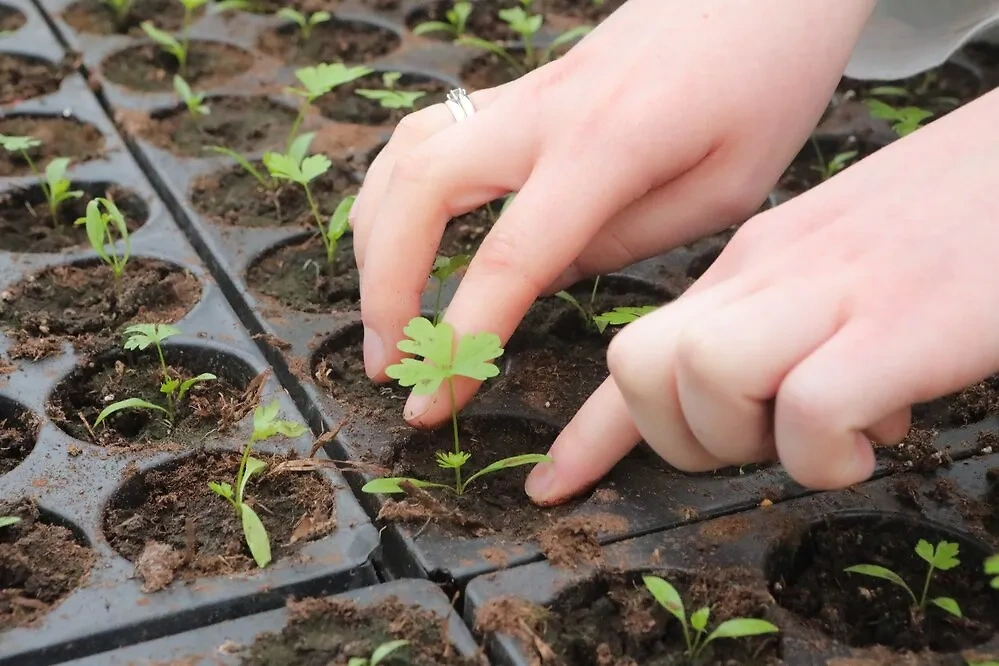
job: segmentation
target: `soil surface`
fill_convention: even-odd
[[[80,543],[72,531],[60,525],[50,524],[32,501],[24,499],[19,501],[0,504],[0,516],[15,516],[21,518],[21,523],[0,528],[0,632],[16,627],[28,625],[40,619],[82,584],[96,561],[96,555],[90,548]]]
[[[516,39],[517,35],[511,30],[508,24],[499,18],[498,12],[503,9],[518,6],[517,0],[479,0],[474,3],[466,24],[466,33],[489,41],[508,41]],[[454,3],[449,0],[438,0],[438,1],[416,9],[407,16],[407,26],[411,29],[426,21],[436,21],[448,23],[446,15]],[[427,38],[451,41],[454,37],[452,33],[442,32],[424,33]]]
[[[0,399],[0,476],[9,472],[18,466],[30,453],[35,446],[39,425],[37,419],[23,408],[6,399]]]
[[[140,26],[143,21],[150,20],[160,29],[169,32],[179,31],[183,26],[184,8],[177,0],[140,0],[133,3],[124,19],[119,24],[113,11],[100,0],[79,0],[69,6],[61,17],[77,32],[105,35],[129,33],[138,36],[145,36]],[[195,19],[204,14],[204,8],[199,8],[195,14]]]
[[[0,134],[11,136],[30,136],[41,141],[42,145],[28,151],[28,157],[40,173],[44,173],[44,168],[53,157],[69,157],[75,165],[101,156],[105,147],[104,137],[96,127],[71,118],[48,116],[19,115],[0,119]],[[21,154],[2,151],[0,155],[0,177],[28,175],[32,173],[31,167]]]
[[[187,107],[182,105],[164,115],[153,118],[147,127],[143,128],[143,136],[159,147],[187,156],[198,157],[210,157],[215,154],[204,149],[213,146],[219,146],[243,154],[271,149],[282,150],[297,113],[293,110],[263,97],[252,96],[236,97],[225,96],[205,99],[210,108],[210,114],[195,118],[188,112]]]
[[[21,28],[26,23],[26,19],[23,13],[12,7],[0,5],[0,35],[7,33],[12,33]]]
[[[316,105],[325,116],[338,122],[366,125],[395,125],[408,113],[442,101],[450,86],[444,81],[416,74],[406,74],[393,84],[395,90],[410,92],[423,92],[423,96],[415,100],[414,105],[411,109],[386,109],[377,101],[356,94],[356,90],[382,90],[386,88],[382,78],[382,73],[374,73],[337,87],[334,91],[318,99]]]
[[[359,279],[354,260],[352,237],[346,234],[338,243],[333,265],[328,264],[324,242],[317,236],[311,236],[302,241],[287,245],[266,255],[250,267],[247,276],[248,286],[253,290],[276,299],[283,305],[300,311],[318,313],[359,309]]]
[[[314,27],[308,42],[302,42],[300,29],[296,24],[286,25],[262,34],[258,42],[258,47],[261,51],[278,59],[287,64],[298,66],[335,62],[341,62],[349,65],[372,61],[385,55],[398,48],[401,42],[399,36],[391,31],[369,23],[333,19]]]
[[[199,451],[187,458],[161,466],[128,480],[111,500],[104,516],[104,530],[109,543],[116,551],[134,563],[148,591],[161,589],[176,578],[185,579],[255,570],[256,565],[246,545],[241,523],[231,504],[208,487],[209,482],[227,482],[234,485],[240,462],[238,452]],[[315,473],[273,472],[276,465],[291,458],[257,453],[256,457],[271,465],[263,475],[255,475],[248,483],[244,499],[258,515],[266,528],[274,561],[287,557],[309,542],[330,534],[337,527],[332,485]]]
[[[690,663],[684,653],[686,648],[680,623],[658,604],[636,574],[604,573],[563,591],[548,607],[541,607],[513,598],[499,598],[481,607],[476,619],[476,628],[490,632],[499,631],[517,637],[527,653],[540,659],[546,651],[549,657],[542,662],[554,666],[612,666],[638,664],[645,666],[678,666]],[[772,603],[770,595],[749,573],[736,569],[691,573],[670,572],[662,576],[677,588],[689,613],[704,606],[711,607],[709,629],[726,620],[741,617],[765,618]],[[781,664],[777,634],[745,639],[719,639],[711,643],[696,663],[700,666],[756,666]]]
[[[687,247],[695,256],[687,263],[686,274],[687,280],[696,281],[705,273],[717,259],[738,230],[738,226],[734,226],[726,230],[691,243]],[[679,285],[677,295],[686,291],[687,286]],[[667,268],[663,266],[664,276],[667,280],[670,276],[666,272]]]
[[[965,618],[957,618],[933,606],[922,612],[912,609],[912,601],[904,589],[886,581],[843,571],[848,567],[859,564],[874,564],[889,568],[903,578],[919,594],[926,576],[927,564],[913,552],[918,539],[923,538],[934,544],[941,540],[955,541],[954,537],[926,525],[918,526],[889,517],[846,518],[823,523],[775,554],[770,564],[773,593],[778,602],[809,625],[836,639],[857,647],[884,645],[900,651],[953,651],[968,648],[992,638],[999,627],[999,595],[989,589],[987,577],[982,575],[982,561],[988,555],[969,543],[960,541],[960,565],[953,569],[935,573],[929,589],[929,598],[942,595],[955,598]]]
[[[930,429],[940,429],[959,428],[974,424],[999,414],[999,373],[964,389],[930,402],[913,406],[913,426],[917,428]]]
[[[838,87],[837,92],[842,93],[852,90],[858,99],[872,98],[871,91],[877,88],[890,87],[902,88],[909,92],[904,96],[875,96],[894,106],[916,106],[931,111],[935,114],[927,123],[974,99],[983,92],[982,85],[974,73],[964,67],[954,63],[947,63],[942,66],[910,78],[894,81],[861,81],[844,78]]]
[[[77,219],[85,216],[88,202],[95,197],[105,197],[115,201],[122,213],[131,233],[146,223],[148,211],[144,202],[136,195],[115,185],[107,183],[83,183],[73,182],[70,189],[83,191],[83,196],[61,202],[57,210],[58,223],[54,220],[44,192],[39,184],[0,195],[0,249],[16,252],[29,252],[33,253],[56,252],[67,248],[89,244],[85,226],[74,224]]]
[[[164,407],[169,403],[159,389],[164,379],[153,347],[147,350],[88,362],[73,372],[55,388],[47,411],[59,427],[77,439],[116,449],[125,448],[147,451],[159,449],[176,450],[196,446],[226,430],[248,412],[247,405],[255,396],[244,396],[244,387],[235,385],[226,377],[233,372],[226,357],[218,356],[200,359],[176,358],[168,346],[165,350],[170,377],[188,379],[206,372],[216,374],[219,379],[195,383],[177,409],[173,427],[162,412],[144,409],[128,409],[117,412],[95,428],[90,427],[108,404],[128,398],[139,398]]]
[[[64,75],[64,67],[53,65],[41,59],[30,56],[0,53],[0,104],[6,104],[40,96],[54,92],[58,89]]]
[[[799,153],[780,179],[776,188],[784,198],[788,198],[799,195],[822,183],[824,178],[823,169],[833,158],[840,154],[856,151],[857,155],[845,163],[845,169],[876,150],[876,146],[869,146],[858,141],[855,136],[849,136],[842,140],[827,139],[808,142]]]
[[[199,301],[201,288],[197,278],[177,267],[152,259],[133,259],[127,265],[117,290],[112,270],[102,264],[90,263],[57,266],[44,270],[0,294],[0,320],[9,335],[18,341],[22,357],[42,357],[47,349],[57,350],[61,340],[69,339],[79,348],[91,349],[119,343],[118,332],[128,325],[136,323],[168,323],[178,321]]]
[[[243,652],[240,666],[346,666],[353,657],[368,658],[379,645],[394,640],[408,640],[409,644],[381,662],[381,666],[481,666],[485,661],[459,656],[449,642],[446,619],[429,611],[406,605],[394,597],[373,605],[360,606],[348,600],[310,598],[288,603],[289,622],[280,632],[261,634],[250,647]]]
[[[548,14],[556,14],[591,23],[602,21],[614,11],[624,4],[624,0],[606,0],[600,5],[595,4],[593,0],[540,0],[536,3],[538,9]]]
[[[187,65],[184,71],[180,72],[176,59],[153,44],[145,44],[129,47],[110,55],[102,65],[102,71],[108,81],[139,92],[156,92],[173,91],[173,75],[180,73],[194,90],[203,90],[245,73],[254,62],[250,54],[237,47],[219,42],[200,40],[190,40]]]
[[[245,227],[261,227],[290,225],[317,226],[303,188],[295,183],[282,182],[276,190],[267,190],[251,175],[241,167],[237,166],[197,179],[192,187],[191,200],[197,210],[214,221]],[[331,168],[310,185],[324,224],[343,198],[358,191],[361,178],[347,165],[334,162]],[[264,177],[268,173],[259,161],[252,164]]]
[[[439,249],[439,254],[449,257],[461,254],[472,255],[476,252],[493,224],[493,214],[498,219],[502,201],[495,201],[490,204],[492,212],[484,206],[451,220],[445,229]]]
[[[522,72],[516,70],[508,63],[496,54],[486,53],[471,60],[461,69],[460,77],[464,88],[470,91],[481,90],[496,87],[512,81],[522,76]],[[516,49],[510,49],[511,54],[518,59],[522,57],[522,52]]]

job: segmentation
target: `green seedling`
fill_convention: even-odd
[[[899,137],[903,137],[921,128],[923,121],[934,116],[933,112],[916,106],[895,107],[879,99],[866,99],[865,103],[872,117],[889,122],[893,130]]]
[[[287,152],[283,154],[272,151],[265,153],[262,158],[264,166],[275,181],[289,181],[300,185],[304,190],[317,227],[325,240],[327,236],[318,206],[313,196],[310,183],[328,171],[332,164],[329,158],[324,155],[306,155],[315,133],[308,133],[297,137],[290,145]]]
[[[780,632],[779,628],[768,621],[755,618],[736,618],[727,620],[718,625],[712,632],[706,633],[711,608],[706,606],[695,611],[688,617],[680,594],[670,583],[659,577],[647,575],[642,577],[646,588],[663,608],[680,621],[687,649],[685,653],[690,662],[696,662],[703,654],[706,648],[714,641],[721,638],[743,638]]]
[[[182,24],[180,39],[158,28],[150,21],[144,21],[140,26],[148,36],[159,45],[162,50],[174,57],[178,64],[178,68],[181,73],[185,72],[190,49],[190,29],[194,14],[196,10],[209,2],[209,0],[179,0],[184,8],[184,16]]]
[[[990,586],[994,589],[999,589],[999,554],[995,554],[986,559],[984,566],[985,573],[990,576]]]
[[[288,141],[289,150],[292,142],[296,139],[299,127],[311,105],[319,98],[340,86],[372,73],[372,69],[361,66],[349,67],[341,63],[331,63],[297,69],[295,75],[302,87],[288,87],[287,92],[302,99],[298,114],[293,124]]]
[[[456,479],[452,485],[431,482],[413,478],[389,477],[372,480],[361,489],[368,493],[403,493],[407,484],[419,488],[436,488],[450,490],[460,496],[473,481],[485,475],[513,467],[552,461],[550,456],[538,454],[519,455],[493,462],[463,480],[462,469],[472,455],[462,450],[459,434],[453,379],[458,376],[483,381],[498,375],[499,371],[493,361],[504,353],[499,337],[492,333],[465,334],[455,343],[455,331],[447,322],[434,323],[424,317],[416,317],[403,329],[407,338],[397,344],[399,350],[425,359],[406,358],[386,369],[386,374],[404,387],[412,387],[414,394],[432,395],[446,383],[450,399],[453,445],[452,452],[437,452],[436,458],[439,468],[453,470]]]
[[[250,455],[254,443],[280,435],[293,438],[302,436],[306,430],[304,426],[295,422],[277,419],[279,405],[276,401],[266,406],[259,406],[255,409],[253,417],[253,431],[249,441],[244,448],[239,467],[233,484],[212,482],[207,482],[210,489],[228,501],[233,507],[241,522],[246,542],[255,561],[261,569],[271,562],[271,549],[268,535],[262,521],[250,505],[245,501],[247,484],[252,477],[263,472],[267,467],[267,463]]]
[[[257,12],[259,8],[256,3],[249,0],[222,0],[212,4],[209,10],[211,14],[221,14],[230,11],[238,11]]]
[[[298,25],[300,29],[301,42],[308,42],[315,26],[332,20],[332,15],[326,11],[319,11],[309,14],[301,12],[289,7],[286,7],[279,10],[276,14],[277,16],[291,21]]]
[[[858,156],[859,152],[856,150],[843,151],[835,155],[827,162],[823,156],[823,153],[817,140],[812,136],[810,140],[817,156],[817,164],[811,167],[820,174],[822,181],[826,181],[845,168]]]
[[[467,30],[467,22],[473,8],[472,2],[462,1],[454,3],[445,13],[445,21],[429,21],[416,25],[413,29],[413,34],[422,35],[433,33],[442,33],[449,34],[455,38],[465,35]]]
[[[904,87],[890,85],[876,86],[867,91],[868,95],[881,98],[898,99],[909,101],[914,99],[927,97],[933,86],[939,79],[939,70],[931,70],[924,73],[917,86],[911,91]],[[931,98],[932,102],[939,105],[956,107],[960,105],[960,99],[950,96],[936,96]]]
[[[185,380],[174,377],[166,363],[163,352],[162,343],[169,338],[181,334],[180,329],[168,324],[136,324],[124,329],[127,337],[123,347],[127,350],[144,350],[151,346],[155,346],[163,379],[159,390],[166,397],[167,408],[140,398],[128,398],[111,404],[104,408],[95,421],[94,428],[110,416],[122,410],[133,409],[155,410],[163,413],[172,427],[175,421],[177,409],[193,386],[199,383],[218,379],[215,374],[203,373]]]
[[[577,26],[556,36],[546,48],[537,48],[537,36],[543,25],[543,15],[530,12],[534,0],[520,0],[521,6],[502,9],[498,12],[499,18],[507,24],[513,32],[519,36],[523,45],[523,55],[520,59],[510,52],[503,44],[483,39],[470,35],[463,35],[454,40],[456,44],[469,46],[495,54],[508,64],[516,75],[523,75],[548,63],[552,60],[557,50],[582,38],[592,30],[592,26]]]
[[[441,302],[444,284],[446,280],[463,269],[471,262],[471,255],[457,255],[450,257],[438,256],[435,260],[431,273],[431,277],[437,284],[433,321],[435,325],[439,323],[441,311]]]
[[[654,305],[642,306],[622,306],[598,315],[595,310],[595,300],[600,281],[599,275],[594,281],[588,302],[584,303],[567,291],[563,290],[553,294],[558,298],[572,305],[579,313],[587,327],[592,325],[602,335],[609,325],[622,326],[632,322],[658,308]]]
[[[70,158],[60,157],[54,158],[46,165],[44,174],[40,173],[30,155],[29,151],[42,145],[40,140],[27,136],[12,136],[0,134],[0,146],[7,152],[13,154],[19,154],[39,181],[40,186],[46,198],[52,218],[54,223],[59,224],[58,209],[61,203],[68,200],[79,198],[83,196],[82,190],[71,190],[71,181],[65,177],[70,163]]]
[[[109,8],[114,16],[115,23],[119,28],[124,24],[131,10],[133,0],[101,0],[104,5]]]
[[[405,640],[393,640],[381,644],[372,652],[370,657],[353,657],[349,659],[348,666],[378,666],[383,663],[385,659],[402,648],[409,645],[409,641]]]
[[[355,94],[378,102],[383,108],[391,110],[404,109],[414,109],[417,100],[427,95],[422,91],[407,91],[395,89],[396,84],[402,76],[402,72],[388,72],[382,75],[383,89],[357,89]]]
[[[959,550],[959,544],[942,540],[934,547],[924,539],[920,539],[915,548],[916,554],[929,565],[921,593],[918,597],[905,581],[893,571],[881,566],[870,564],[855,565],[845,569],[846,572],[855,573],[888,581],[905,590],[909,595],[915,608],[924,611],[929,603],[956,617],[962,616],[959,605],[953,598],[945,597],[927,598],[930,583],[936,570],[947,571],[959,565],[960,561],[957,557]]]
[[[122,213],[112,199],[97,198],[88,202],[85,217],[76,220],[76,225],[85,225],[89,243],[101,260],[111,268],[114,276],[116,292],[120,297],[121,279],[130,256],[130,238],[127,224]],[[120,255],[116,250],[116,241],[121,239],[123,247]]]
[[[999,661],[992,660],[990,661],[967,661],[965,666],[999,666]]]
[[[343,199],[332,214],[325,228],[321,225],[319,231],[326,250],[327,267],[332,267],[340,239],[350,230],[349,213],[357,196],[351,195]]]
[[[15,516],[0,516],[0,528],[12,526],[21,522],[23,520],[19,517]]]
[[[192,118],[197,121],[201,115],[210,115],[210,107],[204,103],[205,93],[195,93],[186,81],[179,75],[175,75],[173,81],[174,89],[178,96],[183,102]]]

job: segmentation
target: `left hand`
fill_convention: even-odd
[[[624,328],[613,340],[607,357],[612,376],[595,392],[552,446],[553,463],[538,466],[528,479],[528,492],[538,504],[556,504],[590,487],[643,437],[666,461],[682,471],[698,471],[779,458],[790,476],[810,489],[833,489],[867,479],[874,469],[872,442],[897,443],[908,433],[911,405],[954,392],[999,370],[999,134],[994,119],[999,116],[998,90],[896,142],[803,195],[746,222],[707,273],[678,300]]]

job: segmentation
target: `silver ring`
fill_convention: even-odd
[[[468,119],[475,113],[475,109],[464,88],[455,88],[448,92],[445,100],[445,104],[452,114],[456,122],[459,122]]]

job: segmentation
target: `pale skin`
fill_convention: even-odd
[[[446,221],[510,191],[519,193],[477,252],[444,318],[460,332],[494,331],[506,342],[534,300],[589,275],[607,273],[720,230],[751,216],[816,125],[875,1],[823,3],[792,0],[631,0],[565,57],[511,84],[471,94],[478,113],[460,124],[439,104],[406,117],[370,169],[354,209],[355,252],[361,270],[366,369],[375,381],[386,381],[385,368],[403,356],[394,348],[407,321],[419,312],[419,301]],[[619,331],[608,350],[609,379],[592,395],[558,437],[550,452],[555,462],[533,469],[526,491],[539,504],[556,504],[587,490],[642,439],[679,470],[700,471],[779,458],[791,476],[806,487],[829,490],[862,481],[874,470],[872,443],[895,445],[909,430],[911,405],[960,389],[999,370],[999,199],[995,196],[999,166],[999,93],[991,93],[867,158],[787,204],[749,218],[706,274],[682,297]],[[443,394],[409,398],[403,415],[417,427],[435,427],[450,418],[450,400]],[[456,382],[459,407],[474,397],[477,383]]]

